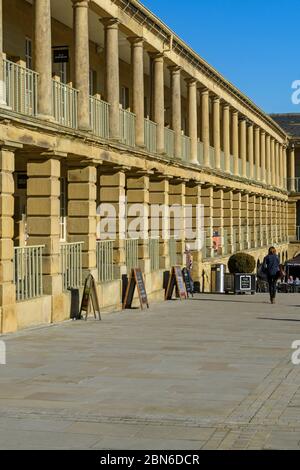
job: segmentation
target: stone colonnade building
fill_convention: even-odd
[[[144,273],[150,300],[163,298],[163,274],[172,264],[183,263],[187,229],[184,207],[188,204],[204,204],[204,245],[194,252],[194,278],[203,290],[210,289],[210,266],[217,262],[225,262],[232,253],[242,250],[251,252],[257,260],[262,259],[269,245],[276,245],[283,261],[290,255],[288,234],[295,228],[287,225],[294,222],[288,215],[287,161],[294,157],[288,137],[282,128],[193,51],[164,24],[140,3],[133,0],[0,0],[0,297],[1,332],[5,333],[36,324],[60,321],[69,317],[70,287],[80,287],[87,272],[93,273],[97,281],[101,306],[106,312],[121,307],[122,279],[132,266],[140,265]],[[183,209],[179,217],[159,214],[157,234],[150,233],[148,214],[143,212],[142,238],[131,239],[128,227],[129,212],[125,214],[125,225],[119,223],[113,240],[103,241],[97,230],[97,205],[110,203],[119,216],[121,198],[127,198],[128,208],[137,201],[147,207],[154,204],[179,205]],[[171,228],[169,237],[162,236],[166,226]],[[174,227],[179,221],[179,233],[175,238]]]

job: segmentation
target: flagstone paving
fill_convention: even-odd
[[[300,339],[300,295],[281,294],[276,305],[270,305],[266,294],[252,296],[233,296],[199,295],[185,302],[175,301],[152,305],[149,311],[132,310],[103,316],[102,322],[72,322],[29,330],[1,338],[7,343],[7,366],[0,366],[0,449],[190,449],[300,449],[300,367],[291,364],[292,342]]]

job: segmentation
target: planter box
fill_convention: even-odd
[[[254,295],[256,292],[256,274],[235,274],[225,273],[225,293],[242,294],[246,293]]]

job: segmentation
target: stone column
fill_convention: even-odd
[[[105,56],[106,62],[105,73],[106,95],[106,99],[110,105],[109,110],[109,124],[110,138],[114,140],[120,140],[120,110],[119,87],[119,54],[118,35],[119,37],[118,27],[119,21],[115,18],[105,18],[101,20],[104,25],[105,31]]]
[[[248,250],[249,248],[249,242],[250,238],[249,233],[249,194],[247,193],[243,193],[241,197],[241,219],[242,237],[242,241],[241,239],[243,250]]]
[[[202,203],[204,206],[204,222],[205,240],[203,249],[204,253],[203,258],[211,258],[213,255],[213,239],[212,241],[213,233],[213,186],[209,186],[202,189]]]
[[[249,179],[252,180],[253,180],[254,176],[254,150],[253,131],[253,124],[250,124],[247,129],[248,131],[248,137],[247,141],[248,149],[249,171]]]
[[[271,183],[271,177],[272,173],[271,166],[271,139],[270,135],[267,135],[266,138],[266,180],[268,185],[272,184]]]
[[[281,163],[280,167],[281,173],[281,188],[284,189],[284,184],[285,180],[284,173],[284,149],[283,145],[280,145],[280,157]]]
[[[89,82],[90,78],[89,43],[89,25],[88,16],[89,0],[72,0],[73,4],[73,10],[74,54],[74,80],[75,88],[79,91],[78,98],[78,127],[82,130],[90,130],[89,107],[89,99],[90,91]]]
[[[39,74],[38,79],[38,90],[37,94],[38,104],[38,112],[40,117],[46,119],[52,119],[52,57],[51,34],[51,4],[50,0],[35,0],[34,5],[34,53],[35,71]]]
[[[171,108],[172,128],[175,134],[174,137],[174,154],[175,158],[182,159],[181,144],[182,137],[181,126],[181,68],[177,66],[170,67],[171,79]]]
[[[276,140],[275,145],[275,177],[276,177],[275,181],[276,187],[279,187],[280,183],[279,164],[279,144]]]
[[[151,236],[159,237],[160,247],[160,269],[169,269],[170,265],[169,250],[169,244],[168,242],[170,230],[169,209],[169,181],[166,177],[161,179],[150,181],[149,190],[149,200],[151,212],[151,223],[150,230]]]
[[[205,89],[201,91],[201,118],[202,116],[201,123],[201,131],[203,146],[203,152],[204,152],[203,156],[204,166],[209,167],[211,166],[210,159],[210,138],[209,115],[209,90]]]
[[[13,262],[14,256],[14,245],[13,241],[14,233],[14,179],[13,174],[15,167],[15,159],[14,150],[3,147],[0,150],[0,332],[4,334],[7,333],[17,331],[17,323],[15,307],[16,297],[16,287],[14,283],[14,266]]]
[[[97,281],[96,252],[96,193],[97,171],[95,166],[87,164],[86,166],[79,168],[68,170],[68,238],[69,242],[84,242],[82,253],[83,274],[84,278],[91,273]]]
[[[138,254],[139,262],[139,266],[144,273],[150,273],[149,240],[149,176],[145,175],[130,176],[127,177],[127,201],[128,207],[127,216],[128,232],[129,238],[136,238],[135,232],[137,232],[139,240]],[[138,216],[140,223],[137,227],[135,223],[131,225],[132,220],[136,219]]]
[[[224,150],[225,166],[225,170],[228,174],[231,170],[230,153],[230,106],[226,104],[224,104],[223,109],[223,140]]]
[[[233,226],[235,242],[236,242],[235,251],[237,252],[242,250],[242,243],[241,236],[242,238],[241,223],[241,201],[242,197],[241,193],[237,191],[233,193]]]
[[[197,148],[198,136],[197,113],[197,81],[193,79],[187,79],[188,95],[188,118],[189,136],[191,140],[191,148],[190,159],[191,163],[198,163],[198,153]]]
[[[140,147],[145,147],[144,122],[145,117],[144,112],[144,60],[143,53],[144,55],[143,41],[143,37],[135,37],[133,38],[129,38],[131,45],[131,52],[132,74],[132,95],[133,111],[136,116],[135,131],[136,129],[136,145]]]
[[[220,98],[218,97],[214,97],[213,100],[213,137],[214,141],[215,163],[215,167],[216,169],[220,169],[221,165],[220,142]]]
[[[288,188],[291,192],[295,192],[296,189],[295,184],[295,148],[293,147],[292,146],[289,150],[289,188]]]
[[[238,119],[239,121],[239,115],[238,111],[233,111],[232,118],[232,131],[233,147],[234,167],[234,175],[239,175],[239,124]]]
[[[27,163],[27,174],[28,178],[27,187],[27,228],[29,237],[28,242],[29,245],[45,245],[43,252],[43,293],[52,296],[52,322],[62,321],[69,316],[65,314],[62,293],[62,279],[60,265],[60,189],[61,164],[59,160],[50,154],[44,156],[45,160],[38,162],[33,161]]]
[[[200,242],[202,241],[203,227],[201,224],[202,220],[197,221],[197,217],[201,215],[204,211],[200,210],[201,202],[201,191],[202,193],[201,185],[197,184],[192,186],[186,186],[186,193],[185,204],[190,206],[187,219],[186,220],[186,230],[187,232],[186,241],[190,244],[193,256],[193,264],[192,277],[194,281],[201,282],[202,268],[202,247]],[[196,235],[192,238],[189,236],[189,232],[190,232]]]
[[[287,148],[285,145],[283,148],[283,169],[284,185],[284,189],[287,190],[287,157]]]
[[[230,190],[224,190],[223,195],[223,225],[225,230],[227,230],[227,242],[228,240],[227,249],[227,254],[229,255],[234,252],[233,239],[233,192]]]
[[[164,108],[164,63],[163,54],[157,54],[153,57],[154,71],[154,120],[157,125],[157,153],[161,154],[165,153],[164,136],[165,117]]]
[[[247,153],[246,146],[246,121],[247,120],[243,119],[240,122],[240,154],[242,165],[242,175],[245,179],[247,176],[247,162],[246,157]]]
[[[3,0],[0,0],[0,52],[0,107],[7,107],[6,96],[6,88],[4,79],[3,62],[3,52],[4,54],[3,47]]]
[[[272,186],[276,186],[276,167],[275,150],[275,139],[273,138],[271,138],[271,182]]]
[[[260,156],[260,129],[259,127],[255,127],[254,132],[254,157],[256,169],[256,180],[259,181],[260,179],[260,163],[261,165]]]
[[[185,240],[186,236],[185,234],[186,230],[185,223],[185,195],[186,191],[185,182],[178,181],[180,182],[174,181],[176,182],[170,182],[169,189],[169,203],[171,208],[173,206],[174,210],[175,209],[174,213],[170,213],[170,224],[171,232],[177,236],[177,258],[180,263],[180,265],[184,264]]]
[[[261,155],[261,180],[264,184],[266,181],[266,135],[264,131],[261,131],[261,149],[260,147]]]
[[[220,237],[222,237],[223,241],[221,248],[218,252],[218,254],[223,254],[225,250],[224,243],[224,235],[223,228],[224,230],[223,221],[224,221],[223,216],[223,211],[224,193],[223,189],[214,189],[213,196],[213,231],[218,231]]]
[[[126,193],[125,189],[126,183],[126,178],[125,173],[121,171],[118,171],[112,174],[100,174],[100,201],[103,205],[107,204],[114,209],[113,213],[109,213],[107,218],[109,227],[108,236],[111,240],[114,240],[114,279],[121,279],[124,274],[125,276],[127,271],[125,249],[126,227],[126,212],[125,203]]]
[[[250,248],[255,248],[256,246],[256,234],[255,230],[256,224],[256,210],[255,212],[256,197],[254,194],[250,194],[249,197],[249,240]]]

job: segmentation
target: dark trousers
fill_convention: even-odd
[[[268,276],[269,291],[270,295],[270,300],[275,299],[276,295],[276,289],[277,279],[277,275],[273,275],[275,276]]]

